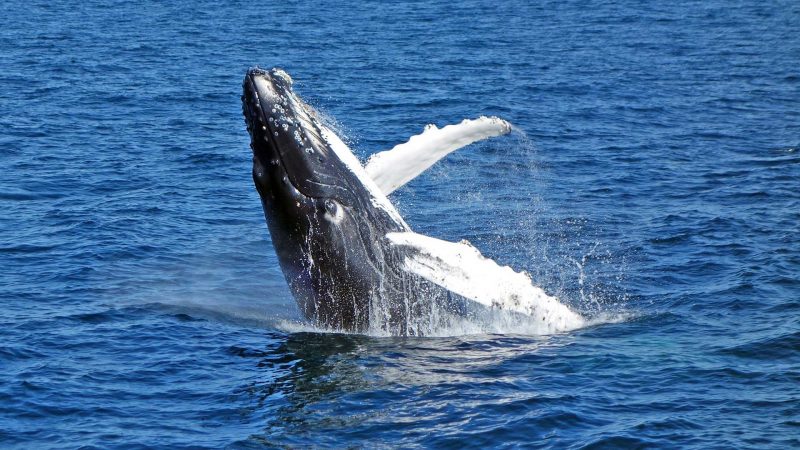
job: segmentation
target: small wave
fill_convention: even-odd
[[[32,360],[43,358],[47,355],[31,347],[26,346],[22,347],[18,346],[8,346],[0,348],[0,361],[9,361]]]
[[[719,352],[723,354],[742,358],[771,360],[782,358],[797,358],[800,353],[800,332],[792,332],[780,336],[767,338],[749,342],[741,345],[725,348]]]
[[[626,436],[608,436],[597,439],[581,448],[585,450],[594,449],[619,448],[644,448],[655,447],[654,442],[638,438]]]
[[[290,307],[274,308],[275,305],[248,304],[244,302],[228,300],[224,301],[211,300],[199,297],[194,299],[172,298],[163,298],[156,302],[148,302],[141,306],[162,311],[173,316],[174,319],[184,322],[204,320],[246,327],[270,330],[280,329],[279,323],[293,314]]]
[[[63,198],[64,194],[52,192],[39,192],[19,191],[14,192],[0,192],[0,200],[20,201],[43,200],[50,200]]]
[[[186,162],[193,165],[222,164],[237,160],[237,159],[225,154],[209,152],[205,152],[203,153],[198,153],[187,155],[181,159]]]
[[[587,320],[587,327],[611,324],[615,324],[632,321],[640,317],[639,315],[633,312],[617,312],[611,313],[601,312],[601,313]]]
[[[104,323],[112,321],[120,317],[118,313],[117,315],[113,310],[98,312],[80,314],[70,317],[80,322],[95,324]]]
[[[656,245],[666,245],[682,243],[690,240],[692,236],[687,232],[685,233],[681,233],[669,236],[658,237],[650,239],[649,242]]]
[[[8,246],[0,247],[0,254],[4,253],[9,254],[19,254],[40,253],[47,252],[57,247],[58,246],[52,245],[38,245],[22,244],[20,245]]]

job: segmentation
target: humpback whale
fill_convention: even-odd
[[[440,128],[429,125],[424,132],[389,150],[374,154],[364,166],[318,112],[294,92],[292,78],[280,68],[265,70],[257,67],[249,69],[243,81],[242,107],[253,153],[253,180],[260,197],[275,252],[290,289],[302,314],[319,327],[352,332],[375,332],[396,335],[422,335],[437,326],[442,317],[470,302],[487,308],[511,311],[541,322],[548,333],[576,328],[584,324],[581,316],[531,283],[527,274],[502,266],[487,258],[467,242],[449,242],[414,233],[387,196],[451,152],[476,141],[508,133],[511,129],[510,123],[495,117],[483,117]]]

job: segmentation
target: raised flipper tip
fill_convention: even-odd
[[[496,116],[492,116],[487,119],[495,123],[500,126],[502,130],[502,134],[507,134],[511,132],[513,127],[513,125],[509,122],[503,119]]]

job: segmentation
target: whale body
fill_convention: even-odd
[[[427,126],[423,133],[387,151],[375,154],[363,166],[339,136],[328,126],[315,109],[304,102],[292,89],[293,79],[282,69],[264,70],[256,67],[248,70],[243,83],[242,105],[253,154],[253,179],[261,200],[274,248],[283,273],[302,314],[319,327],[350,332],[377,332],[395,335],[420,335],[437,326],[445,315],[463,310],[464,301],[526,315],[547,324],[546,331],[562,331],[582,326],[582,317],[531,283],[528,276],[485,258],[467,242],[453,243],[414,233],[387,196],[449,153],[475,141],[508,133],[512,126],[497,117],[483,117],[444,127]]]

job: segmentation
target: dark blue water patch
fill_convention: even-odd
[[[49,200],[62,198],[66,195],[56,192],[47,192],[12,191],[0,193],[0,200],[14,201],[37,200]]]
[[[728,354],[742,358],[763,359],[771,360],[778,359],[788,363],[787,358],[790,360],[795,359],[800,355],[800,333],[795,332],[775,337],[766,338],[722,350],[722,354]]]

